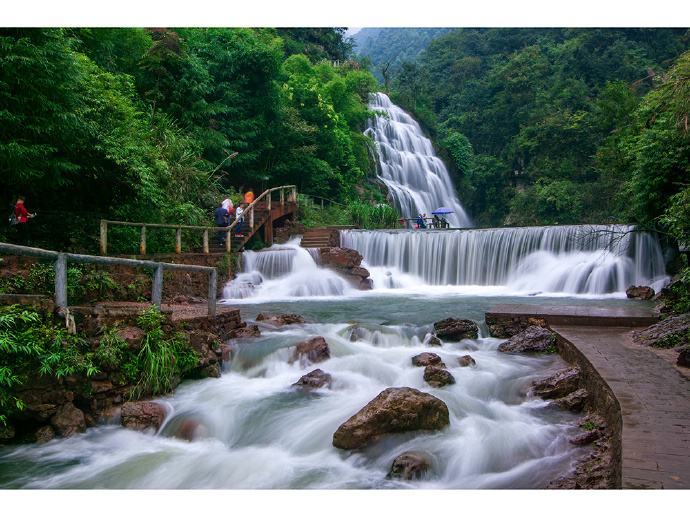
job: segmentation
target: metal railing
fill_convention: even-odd
[[[54,294],[54,300],[57,307],[68,308],[67,291],[67,266],[68,262],[109,265],[119,265],[150,269],[154,271],[151,300],[153,304],[160,308],[163,294],[164,270],[176,270],[208,273],[208,315],[216,316],[217,271],[214,267],[178,264],[141,260],[76,254],[52,251],[36,248],[4,243],[0,243],[0,253],[5,253],[13,255],[37,257],[54,260],[55,281]]]
[[[174,229],[176,233],[175,242],[175,253],[179,255],[182,251],[182,230],[193,230],[202,232],[202,249],[204,254],[208,254],[210,250],[209,243],[209,232],[226,232],[225,244],[226,251],[230,252],[232,245],[231,235],[233,230],[237,227],[238,220],[236,218],[230,226],[225,227],[215,226],[200,226],[118,221],[101,219],[100,224],[100,240],[99,247],[101,255],[107,255],[108,249],[108,228],[114,226],[128,226],[141,228],[139,249],[140,255],[147,255],[147,229],[154,228]],[[271,211],[273,193],[280,192],[278,201],[283,208],[286,203],[296,203],[297,199],[296,185],[289,185],[267,189],[246,208],[242,216],[243,221],[249,221],[249,225],[253,230],[255,217],[254,211],[257,203],[265,201],[269,212]]]

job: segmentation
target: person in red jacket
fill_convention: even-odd
[[[26,244],[28,241],[28,219],[34,217],[35,214],[29,213],[25,205],[25,199],[23,196],[19,196],[14,208],[14,214],[16,219],[17,241],[22,244]]]

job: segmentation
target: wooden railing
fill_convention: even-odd
[[[216,315],[217,273],[216,268],[204,266],[178,264],[140,260],[66,253],[4,243],[0,243],[0,253],[5,253],[13,255],[37,257],[54,260],[55,279],[54,298],[56,306],[68,308],[67,291],[67,264],[70,262],[109,265],[119,265],[150,269],[154,271],[151,300],[153,304],[160,308],[162,301],[164,275],[164,270],[176,270],[208,273],[208,312],[211,317]]]
[[[117,221],[101,219],[100,224],[100,255],[108,255],[108,228],[114,226],[122,226],[137,227],[141,229],[139,251],[142,256],[147,254],[147,229],[153,228],[172,229],[176,230],[175,245],[175,253],[180,254],[182,250],[182,230],[190,230],[202,232],[202,249],[205,254],[209,254],[209,232],[217,233],[222,232],[227,233],[225,242],[227,252],[231,251],[232,243],[231,236],[237,225],[237,219],[228,227],[210,226],[196,226],[186,225]],[[250,204],[245,210],[242,217],[245,222],[249,221],[249,225],[253,230],[255,217],[254,211],[257,203],[265,201],[269,212],[272,206],[272,199],[275,192],[279,193],[278,203],[284,207],[286,203],[296,203],[297,199],[296,185],[289,185],[269,189],[265,191]]]

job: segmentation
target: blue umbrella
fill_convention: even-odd
[[[436,215],[440,215],[447,214],[455,212],[455,211],[449,208],[445,207],[439,207],[439,208],[432,212],[431,214]]]

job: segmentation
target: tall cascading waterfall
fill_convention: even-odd
[[[396,207],[404,218],[414,218],[423,212],[430,218],[431,212],[442,206],[447,207],[455,212],[445,216],[452,227],[465,227],[472,226],[470,220],[455,194],[455,190],[446,167],[440,158],[436,156],[431,141],[425,137],[418,123],[407,113],[397,106],[383,93],[376,93],[371,96],[369,108],[383,113],[387,116],[379,115],[370,120],[365,134],[371,136],[376,142],[379,158],[379,179],[385,184]]]
[[[434,285],[458,285],[507,286],[516,291],[585,294],[603,294],[623,292],[632,284],[650,285],[658,290],[667,280],[663,256],[657,239],[653,234],[634,231],[634,227],[620,225],[602,226],[567,226],[508,228],[438,231],[370,231],[346,230],[341,232],[342,246],[358,250],[363,256],[367,266],[392,268],[399,274],[415,276],[419,282]],[[386,286],[377,286],[375,281],[374,288],[396,287],[393,282]]]

